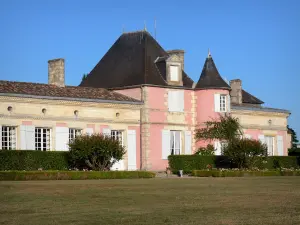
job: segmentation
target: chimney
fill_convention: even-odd
[[[48,61],[48,84],[53,85],[55,85],[59,87],[64,87],[65,85],[65,70],[64,63],[65,65],[64,59],[60,58],[58,59],[53,59]]]
[[[230,83],[231,90],[230,93],[231,98],[231,102],[235,104],[242,104],[242,81],[239,79],[234,79],[236,80],[231,80]]]
[[[184,69],[184,52],[185,54],[184,50],[177,49],[175,50],[170,50],[166,52],[171,56],[176,55],[179,57],[182,67],[181,65],[183,71]]]

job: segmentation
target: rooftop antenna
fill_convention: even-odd
[[[154,24],[154,38],[156,41],[156,19],[155,17]]]
[[[122,33],[125,33],[125,27],[123,23],[122,28]]]
[[[144,21],[144,31],[147,31],[146,25],[146,21]]]

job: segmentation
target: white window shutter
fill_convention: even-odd
[[[265,140],[264,135],[260,135],[259,134],[258,139],[261,143],[265,144]]]
[[[185,131],[185,154],[187,155],[191,155],[192,153],[192,138],[191,131]]]
[[[177,91],[177,96],[178,96],[177,100],[178,104],[178,111],[180,112],[184,112],[184,91]]]
[[[103,128],[102,131],[103,135],[106,136],[111,136],[111,130],[108,128]]]
[[[168,157],[170,154],[170,131],[168,130],[162,130],[162,159],[168,159]]]
[[[135,170],[137,169],[136,158],[136,131],[134,130],[128,130],[127,133],[127,145],[128,153],[127,151],[128,161],[128,170]]]
[[[214,94],[214,98],[215,112],[220,112],[220,94]]]
[[[24,125],[20,125],[20,142],[21,140],[20,146],[20,150],[26,150],[26,126]]]
[[[86,135],[91,136],[93,133],[94,129],[92,128],[85,128],[85,131]]]
[[[175,99],[176,99],[174,95],[175,95],[175,92],[173,91],[169,91],[168,94],[168,108],[170,112],[172,112],[176,111],[176,103]]]
[[[279,156],[283,156],[284,154],[283,140],[283,136],[278,135],[277,138],[277,152]]]
[[[220,141],[215,141],[214,143],[215,155],[221,155],[221,145]]]
[[[231,112],[231,102],[230,95],[227,95],[227,112]]]
[[[35,127],[31,125],[21,125],[20,128],[21,142],[20,149],[23,150],[35,150]]]
[[[68,151],[69,149],[69,145],[68,147],[69,141],[69,128],[67,127],[56,127],[56,131],[55,136],[56,136],[55,149],[57,151]]]

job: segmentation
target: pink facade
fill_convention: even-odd
[[[115,92],[125,95],[126,95],[135,99],[140,100],[142,99],[142,95],[140,94],[142,94],[141,89],[140,87],[136,88],[132,88],[120,90],[115,90]]]
[[[196,106],[197,120],[197,124],[193,124],[198,128],[204,126],[204,123],[209,120],[218,119],[220,114],[219,112],[215,112],[215,102],[214,98],[215,94],[220,94],[229,95],[229,91],[228,90],[216,89],[208,89],[206,90],[199,90],[195,91],[195,94],[197,98],[196,102],[197,108]],[[210,141],[198,141],[200,142],[196,142],[196,150],[200,147],[205,147],[209,144],[214,144]]]

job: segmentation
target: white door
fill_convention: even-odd
[[[128,170],[135,170],[137,169],[136,160],[136,131],[134,130],[128,130],[127,133],[127,148],[128,166]]]
[[[270,156],[274,155],[274,137],[270,136],[265,136],[265,142],[267,146],[268,152],[268,156]]]

